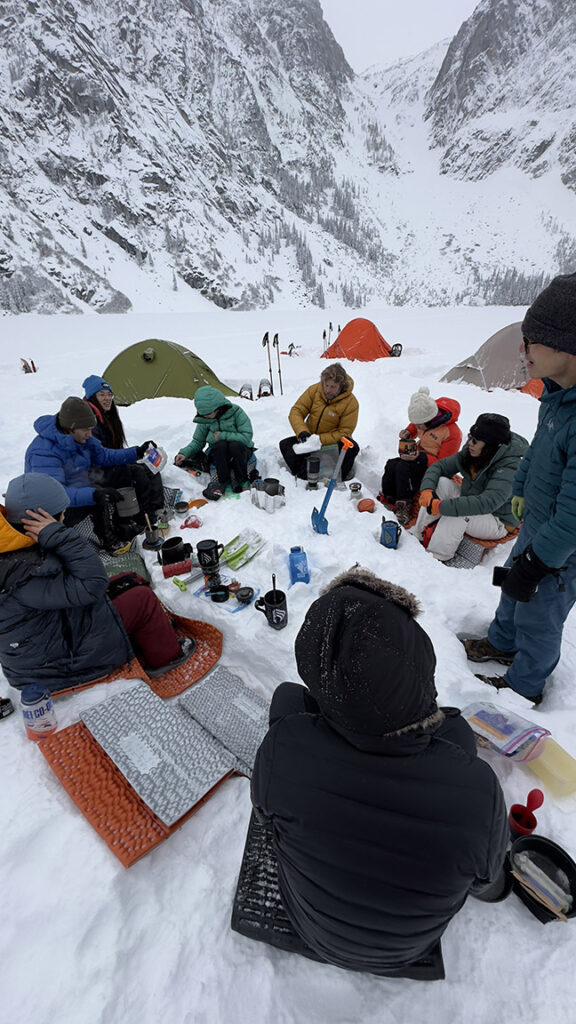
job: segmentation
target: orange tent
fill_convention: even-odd
[[[372,322],[363,318],[356,318],[347,323],[332,345],[322,354],[324,358],[346,358],[351,360],[370,361],[383,357],[389,357],[394,354],[391,347],[386,341]]]

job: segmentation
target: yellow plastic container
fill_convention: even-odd
[[[538,757],[524,762],[527,767],[538,776],[553,793],[558,796],[565,796],[576,790],[576,760],[569,755],[565,750],[550,737],[546,737],[542,751]]]

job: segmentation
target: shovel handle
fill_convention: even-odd
[[[343,436],[341,438],[341,442],[343,446],[344,451],[353,447],[353,442],[347,438]]]

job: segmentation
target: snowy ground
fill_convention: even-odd
[[[27,741],[18,712],[1,724],[3,841],[0,850],[3,908],[0,924],[0,961],[3,967],[0,1024],[245,1024],[341,1024],[492,1023],[498,1021],[574,1023],[572,975],[576,946],[576,924],[541,926],[515,897],[492,907],[470,899],[442,940],[448,980],[434,985],[356,975],[300,959],[242,938],[229,930],[230,910],[250,808],[248,781],[234,777],[176,834],[129,870],[123,868],[73,805],[33,743]],[[185,344],[204,358],[221,378],[234,387],[269,374],[261,335],[278,331],[283,350],[291,341],[300,346],[298,358],[282,358],[284,395],[243,404],[252,419],[261,475],[278,476],[286,487],[286,506],[271,516],[251,505],[249,494],[201,509],[202,529],[190,532],[190,541],[212,536],[225,543],[243,526],[253,526],[267,538],[267,548],[240,573],[242,580],[268,589],[272,570],[285,590],[288,585],[287,553],[292,544],[305,546],[313,580],[288,590],[289,625],[281,634],[268,629],[264,617],[251,609],[234,616],[180,591],[153,569],[159,594],[174,610],[210,620],[225,632],[222,664],[267,696],[282,679],[297,679],[292,645],[308,605],[339,570],[358,562],[414,591],[425,609],[420,621],[433,640],[438,658],[437,685],[442,703],[461,706],[489,698],[549,728],[556,739],[575,755],[576,698],[573,681],[576,615],[565,630],[563,659],[547,688],[546,701],[538,712],[514,694],[494,695],[476,680],[455,633],[483,633],[499,596],[490,583],[493,565],[505,559],[501,548],[472,573],[447,568],[436,562],[406,533],[395,552],[377,543],[381,514],[358,514],[347,493],[335,491],[328,509],[329,537],[313,533],[309,513],[322,498],[296,485],[281,465],[276,441],[290,432],[287,417],[291,404],[321,370],[322,333],[330,321],[328,312],[207,313],[204,306],[195,314],[3,318],[0,356],[4,410],[1,490],[20,471],[37,416],[55,412],[66,395],[81,393],[80,383],[88,373],[101,373],[115,354],[133,342],[154,336]],[[528,396],[500,391],[488,394],[470,386],[437,384],[443,372],[499,328],[520,318],[523,311],[495,309],[404,309],[369,311],[389,341],[404,343],[402,359],[349,365],[361,411],[356,436],[362,450],[356,466],[366,493],[376,494],[384,459],[396,452],[398,430],[405,425],[409,396],[422,384],[461,401],[463,434],[482,411],[507,413],[515,431],[532,438],[539,406]],[[152,436],[172,456],[191,437],[192,402],[168,398],[142,402],[122,412],[130,444]],[[576,855],[576,796],[559,800],[548,794],[538,816],[541,831]],[[523,800],[537,780],[527,769],[491,758],[509,803]],[[111,694],[97,687],[57,702],[60,726],[77,722],[80,711]],[[165,482],[182,487],[187,498],[199,496],[199,484],[171,466]],[[32,357],[40,368],[36,375],[21,374],[18,356]],[[0,693],[17,697],[2,679]],[[136,684],[118,682],[115,691]]]

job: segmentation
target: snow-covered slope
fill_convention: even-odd
[[[354,77],[315,0],[172,0],[111,5],[104,0],[5,0],[0,9],[0,308],[15,312],[202,308],[206,302],[226,308],[344,304],[354,308],[369,302],[529,302],[545,278],[576,265],[576,198],[574,185],[575,13],[561,0],[483,0],[453,40],[390,68]]]

